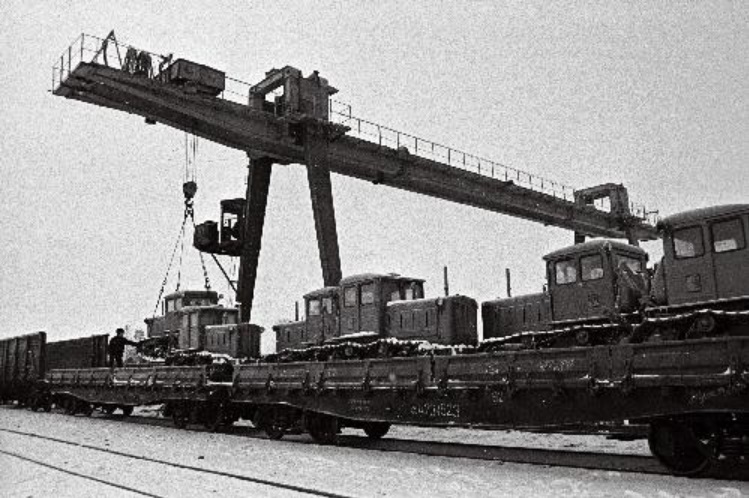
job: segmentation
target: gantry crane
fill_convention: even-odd
[[[542,186],[521,184],[521,172],[493,164],[482,159],[408,135],[395,132],[386,137],[381,126],[338,112],[344,118],[333,122],[330,111],[330,97],[338,91],[316,72],[305,78],[299,70],[289,66],[269,71],[261,82],[246,87],[238,102],[231,99],[228,84],[242,84],[215,69],[183,59],[176,60],[118,44],[112,33],[104,39],[83,34],[62,56],[53,69],[53,94],[142,116],[150,124],[161,123],[247,153],[249,160],[246,197],[227,204],[228,212],[235,214],[241,225],[231,240],[209,239],[201,248],[206,251],[241,256],[237,299],[241,304],[240,322],[250,321],[271,171],[274,164],[306,164],[324,285],[337,285],[341,278],[340,261],[330,173],[332,172],[575,231],[576,242],[589,235],[628,239],[632,243],[657,238],[656,230],[642,218],[631,214],[626,188],[612,183],[561,195]],[[378,130],[368,140],[354,135],[363,125]],[[603,212],[592,205],[597,199],[607,199],[611,210]],[[474,172],[460,166],[473,165]]]

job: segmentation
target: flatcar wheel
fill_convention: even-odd
[[[67,398],[63,401],[63,408],[65,413],[69,415],[75,415],[77,411],[77,400],[71,397]]]
[[[190,416],[190,412],[188,408],[184,406],[173,406],[171,411],[172,415],[172,419],[176,427],[180,429],[185,429],[189,422]]]
[[[43,408],[43,401],[40,396],[37,395],[32,398],[30,405],[30,409],[35,412],[36,412]]]
[[[383,422],[370,422],[363,425],[363,429],[368,438],[375,440],[376,439],[380,439],[385,436],[388,432],[391,426],[391,424]]]
[[[35,403],[33,407],[34,411],[41,410],[46,412],[50,412],[52,408],[52,402],[50,397],[48,393],[43,393],[36,396]]]
[[[120,407],[122,412],[123,416],[128,417],[133,414],[134,406],[124,405]]]
[[[112,415],[116,409],[116,405],[103,405],[101,408],[102,412],[108,415]]]
[[[204,421],[204,427],[211,432],[216,432],[227,425],[225,422],[226,418],[226,410],[223,404],[216,405],[218,406],[206,408],[206,411]]]
[[[87,416],[91,416],[93,412],[93,406],[90,404],[85,402],[81,402],[78,409],[81,413]]]
[[[273,421],[271,421],[263,426],[263,429],[269,439],[274,440],[278,440],[282,439],[286,431],[284,426]]]
[[[692,429],[684,421],[666,420],[651,423],[648,441],[651,452],[657,459],[675,475],[694,476],[706,470],[711,465],[711,459],[709,455],[709,448],[697,438]]]
[[[281,410],[275,407],[260,408],[255,415],[254,425],[265,432],[269,439],[274,440],[279,440],[285,435],[288,425],[283,418]]]
[[[339,429],[339,423],[337,418],[329,415],[314,415],[310,417],[308,424],[308,430],[313,439],[320,444],[335,444],[337,441]]]

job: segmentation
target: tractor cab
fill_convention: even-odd
[[[647,296],[645,273],[648,253],[638,247],[612,240],[598,239],[561,249],[546,255],[544,259],[547,265],[547,277],[553,322],[605,319],[614,311],[627,312],[634,311],[638,304],[637,298]]]
[[[340,286],[341,302],[340,317],[340,337],[366,333],[379,336],[385,336],[386,326],[386,306],[388,302],[396,301],[420,299],[424,297],[423,280],[404,277],[394,274],[363,274],[349,277],[342,280]]]
[[[221,201],[221,215],[220,222],[207,221],[196,226],[193,244],[199,251],[217,254],[235,256],[241,255],[241,222],[243,215],[245,203],[245,198],[236,198],[234,199],[226,199]]]
[[[746,298],[749,294],[749,252],[746,236],[749,231],[749,204],[736,204],[697,209],[677,214],[662,220],[658,226],[663,236],[664,258],[655,276],[654,286],[666,294],[659,300],[672,305],[678,305],[722,299]]]
[[[304,296],[305,303],[306,327],[306,341],[312,344],[320,344],[327,340],[338,336],[339,297],[339,287],[325,287],[309,293]]]
[[[238,309],[220,305],[218,295],[215,291],[203,290],[185,290],[175,292],[164,297],[162,307],[162,315],[144,319],[147,326],[147,334],[148,338],[167,337],[169,348],[191,349],[202,349],[206,348],[205,335],[205,327],[209,325],[232,325],[238,323]]]

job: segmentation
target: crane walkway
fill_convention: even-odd
[[[581,198],[580,192],[566,185],[446,146],[355,116],[350,105],[330,99],[327,117],[340,136],[333,136],[323,148],[324,165],[333,172],[535,221],[572,230],[582,235],[647,240],[657,238],[651,212],[628,203],[626,191],[621,185],[609,184],[603,195]],[[116,42],[113,36],[105,38],[82,34],[63,53],[53,68],[52,89],[54,94],[141,115],[149,122],[159,122],[250,153],[275,158],[275,162],[305,164],[310,157],[303,146],[288,137],[279,136],[286,123],[274,113],[272,95],[264,112],[250,106],[252,93],[257,86],[226,76],[221,93],[209,98],[169,84],[163,76],[172,59]],[[618,189],[626,193],[614,205],[608,192]]]

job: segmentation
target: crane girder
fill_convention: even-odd
[[[81,62],[55,90],[53,94],[138,115],[224,145],[247,152],[250,157],[267,157],[280,164],[306,164],[304,140],[325,140],[325,156],[317,158],[318,164],[335,173],[513,216],[571,230],[583,235],[648,240],[657,238],[656,229],[638,218],[628,214],[604,212],[591,206],[573,202],[517,185],[510,181],[503,181],[413,155],[403,148],[395,149],[342,134],[341,126],[320,120],[297,120],[280,117],[251,105],[244,105],[220,98],[206,95],[156,79],[146,78],[100,64]]]

